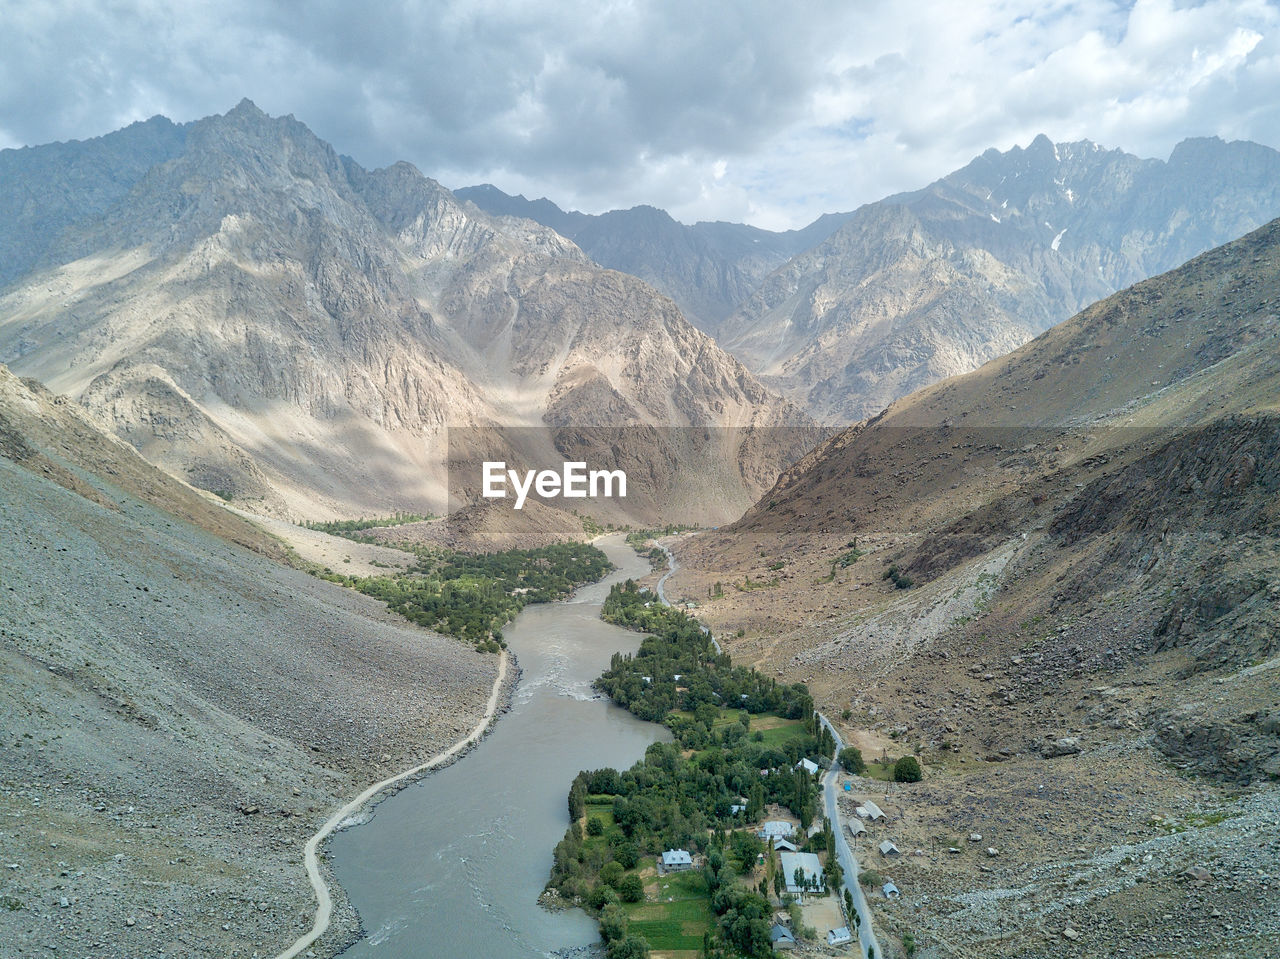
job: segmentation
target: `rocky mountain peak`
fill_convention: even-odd
[[[113,207],[63,237],[48,256],[48,269],[0,296],[0,360],[75,397],[154,462],[192,482],[263,510],[305,516],[442,510],[445,426],[487,428],[631,424],[766,427],[808,422],[686,321],[672,302],[632,276],[599,268],[566,238],[531,221],[492,217],[466,204],[407,162],[368,172],[290,117],[269,117],[247,100],[228,113],[191,124],[178,154],[151,167]],[[744,508],[794,452],[775,442],[762,453],[726,454],[739,487],[720,496],[716,510]]]

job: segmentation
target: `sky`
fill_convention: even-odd
[[[1160,159],[1185,137],[1214,135],[1280,147],[1280,0],[960,2],[687,0],[643,3],[606,0],[380,0],[371,4],[322,0],[6,0],[0,3],[0,149],[97,136],[158,113],[180,122],[229,110],[244,96],[272,115],[291,114],[368,168],[406,160],[452,189],[481,182],[590,213],[651,203],[685,222],[720,219],[785,230],[896,192],[926,185],[988,149],[1025,145],[1041,132],[1058,142],[1082,139]]]

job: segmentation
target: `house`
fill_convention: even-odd
[[[869,800],[865,800],[857,810],[859,815],[872,821],[878,821],[887,818],[886,815],[877,804]]]
[[[795,768],[802,769],[809,775],[814,775],[818,773],[820,769],[818,764],[806,758],[802,758],[797,763]]]
[[[855,838],[861,835],[867,835],[867,829],[860,820],[852,820],[847,823],[846,827],[851,837]]]
[[[745,813],[747,808],[746,804],[738,803],[730,805],[730,815],[736,815],[740,813]]]
[[[878,848],[882,856],[887,857],[901,854],[900,851],[893,842],[886,840],[880,843]]]
[[[793,852],[797,852],[798,848],[795,844],[781,837],[775,837],[772,842],[774,850]]]
[[[901,893],[897,886],[892,882],[885,882],[882,887],[883,894],[886,899],[893,900],[900,898]]]
[[[820,861],[814,853],[782,852],[779,857],[783,877],[786,883],[787,892],[795,894],[811,891],[823,891],[822,869]],[[797,871],[799,871],[801,881],[797,883]]]
[[[853,938],[848,926],[829,930],[827,934],[827,941],[829,946],[836,946],[848,944],[852,942]]]
[[[692,868],[692,859],[688,850],[678,849],[663,851],[662,858],[662,864],[665,871],[671,872],[688,870]]]
[[[776,950],[790,950],[796,948],[796,940],[790,929],[780,923],[775,923],[770,930],[770,939],[772,947]]]
[[[788,838],[794,835],[795,827],[792,823],[778,820],[771,820],[763,823],[758,833],[759,838],[766,840],[781,838]]]

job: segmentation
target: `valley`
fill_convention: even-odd
[[[366,169],[291,116],[272,117],[246,99],[229,112],[177,124],[160,116],[92,140],[0,151],[0,396],[0,821],[0,955],[201,956],[468,955],[677,959],[806,956],[921,957],[1268,957],[1280,934],[1280,159],[1258,143],[1191,137],[1157,161],[1081,140],[992,149],[930,184],[780,232],[720,221],[687,225],[648,205],[593,216],[485,186],[451,191],[407,162]],[[840,866],[846,840],[860,869]]]

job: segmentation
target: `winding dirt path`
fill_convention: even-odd
[[[504,650],[500,654],[499,669],[482,719],[468,736],[423,763],[369,786],[356,797],[334,812],[318,831],[307,842],[304,853],[305,868],[317,898],[316,918],[311,930],[278,955],[275,959],[293,959],[314,944],[328,929],[332,914],[332,900],[328,886],[319,868],[318,851],[323,842],[348,817],[355,813],[381,791],[419,773],[444,763],[475,742],[484,734],[496,714],[500,692],[505,681],[509,654]]]

